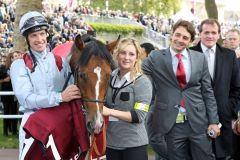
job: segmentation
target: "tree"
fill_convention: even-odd
[[[13,50],[25,51],[26,49],[26,43],[24,38],[20,35],[19,28],[19,23],[21,16],[25,13],[29,11],[39,11],[41,14],[42,8],[42,0],[18,0],[16,4],[16,17],[14,31],[14,45]]]
[[[217,6],[215,0],[205,0],[205,6],[208,17],[208,18],[217,19],[218,19],[218,13]]]
[[[136,13],[142,12],[146,14],[148,13],[151,14],[157,15],[157,16],[161,14],[163,15],[167,15],[167,16],[172,14],[180,9],[180,4],[181,0],[109,0],[109,10],[119,10],[131,12]],[[95,1],[91,1],[91,6],[94,8],[98,7],[101,9],[105,9],[105,0],[93,0]],[[82,0],[82,4],[86,4],[87,0]]]
[[[205,0],[205,6],[208,17],[209,18],[214,19],[218,19],[218,13],[217,6],[215,0]],[[221,45],[223,42],[222,36],[220,34],[220,37],[218,41],[219,44]]]

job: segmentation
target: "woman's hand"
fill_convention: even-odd
[[[112,114],[111,115],[112,109],[108,108],[105,106],[103,106],[103,109],[102,114],[105,116],[111,116]]]

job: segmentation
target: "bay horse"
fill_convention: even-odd
[[[98,133],[102,130],[104,120],[101,113],[105,101],[105,97],[109,78],[110,78],[111,72],[115,67],[115,64],[111,54],[118,43],[120,39],[119,35],[118,39],[106,45],[100,41],[87,34],[83,35],[76,36],[73,46],[70,53],[71,57],[69,62],[73,75],[74,73],[75,84],[79,87],[81,92],[84,109],[86,109],[86,125],[89,133]]]
[[[89,152],[89,160],[93,157],[99,157],[105,153],[106,143],[106,120],[102,115],[102,109],[105,102],[105,97],[107,89],[108,83],[112,70],[116,67],[112,55],[114,49],[120,40],[120,35],[118,39],[106,45],[87,34],[76,36],[74,43],[70,52],[71,57],[69,62],[74,78],[75,84],[80,88],[84,110],[86,110],[86,118],[85,116],[87,130],[91,135],[91,146]],[[101,148],[99,151],[99,146],[103,146]]]

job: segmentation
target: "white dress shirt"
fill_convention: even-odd
[[[209,72],[211,76],[212,80],[214,76],[215,60],[215,54],[216,50],[216,46],[215,44],[212,48],[208,48],[201,43],[201,47],[204,54],[207,58],[208,62],[208,66]]]
[[[181,53],[182,55],[182,60],[184,68],[184,69],[186,76],[186,82],[188,82],[190,78],[191,74],[191,64],[189,54],[187,50],[186,49]],[[170,46],[170,50],[172,58],[172,62],[173,70],[176,76],[176,73],[178,65],[178,58],[176,57],[177,56],[175,55],[179,53],[176,53]]]

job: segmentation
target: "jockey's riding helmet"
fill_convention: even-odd
[[[46,19],[41,13],[35,11],[31,11],[26,13],[21,17],[19,25],[20,33],[25,37],[30,33],[42,30],[47,30],[49,27],[49,25]]]

